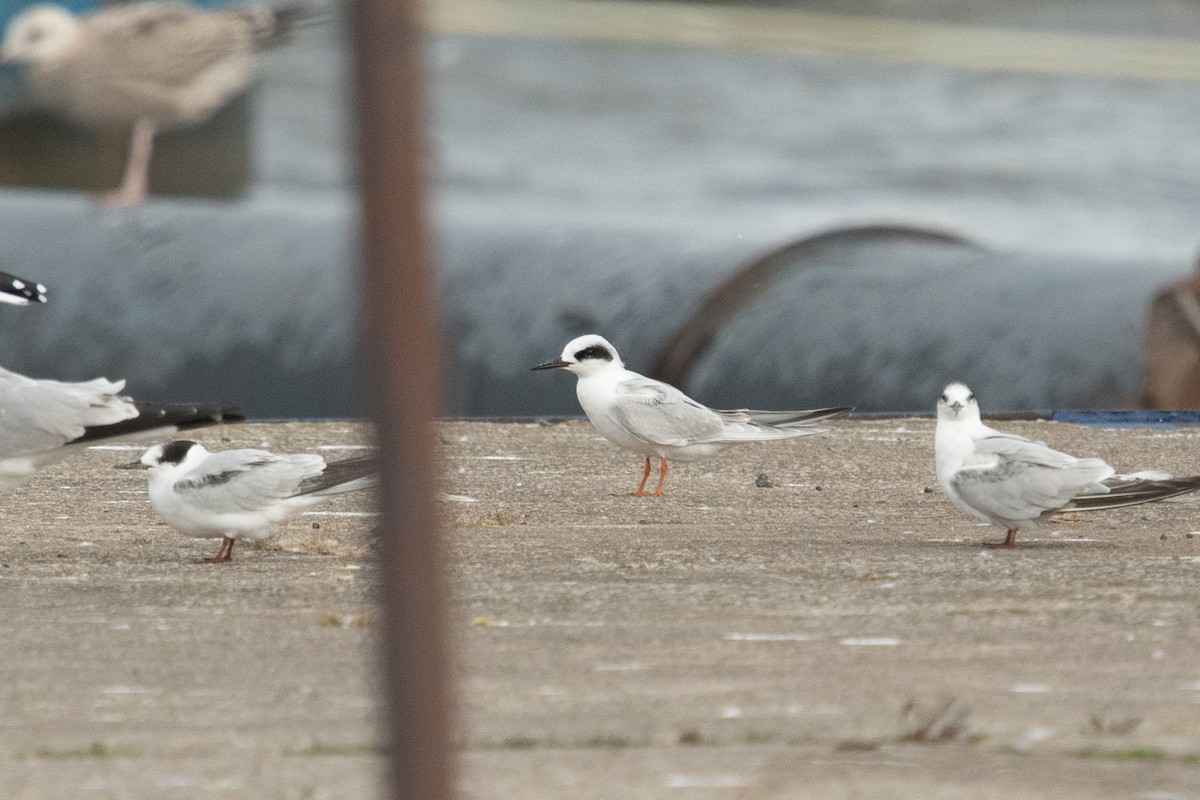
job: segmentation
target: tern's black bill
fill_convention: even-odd
[[[150,467],[140,461],[133,461],[114,465],[114,468],[121,469],[147,469]]]
[[[559,358],[552,361],[546,362],[532,367],[531,371],[544,370],[548,369],[563,368],[570,366],[570,363]]]

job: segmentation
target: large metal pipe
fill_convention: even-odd
[[[416,3],[409,0],[356,0],[350,5],[354,35],[360,183],[363,234],[365,337],[362,345],[369,373],[382,462],[381,507],[382,683],[385,695],[384,719],[391,772],[388,797],[407,800],[443,800],[450,796],[446,667],[439,544],[434,498],[436,466],[431,421],[441,410],[440,365],[433,311],[433,286],[424,204],[422,92],[418,58],[420,51]]]

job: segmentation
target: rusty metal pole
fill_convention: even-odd
[[[434,495],[438,470],[431,421],[441,413],[440,358],[433,305],[434,286],[424,207],[424,137],[418,4],[412,0],[353,0],[350,7],[354,40],[362,230],[365,335],[362,346],[370,378],[381,459],[381,624],[385,741],[391,766],[386,797],[407,800],[445,800],[450,797],[451,776],[448,740],[447,654],[443,631],[442,576]]]

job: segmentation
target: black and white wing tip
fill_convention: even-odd
[[[32,303],[46,303],[47,286],[21,278],[6,272],[0,271],[0,302],[22,306]]]
[[[306,479],[297,488],[296,495],[329,495],[366,488],[375,484],[378,479],[379,463],[374,455],[354,458],[328,463],[322,473]]]
[[[1200,490],[1200,476],[1162,480],[1140,479],[1129,481],[1111,480],[1105,483],[1112,489],[1107,494],[1088,494],[1073,498],[1063,510],[1087,511],[1114,508],[1158,501]]]
[[[75,441],[93,442],[130,436],[156,431],[168,434],[219,424],[245,421],[245,416],[237,407],[219,403],[153,403],[134,401],[139,416],[113,424],[86,428],[84,436]]]

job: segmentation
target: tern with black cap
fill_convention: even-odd
[[[333,496],[376,484],[378,465],[373,455],[330,463],[314,454],[279,455],[258,448],[211,452],[194,441],[180,440],[150,447],[140,460],[122,467],[148,469],[148,494],[153,508],[168,525],[186,536],[222,539],[217,555],[204,560],[210,563],[229,563],[236,540],[262,540],[284,521]]]
[[[559,358],[534,366],[534,370],[565,369],[578,376],[576,391],[581,407],[598,432],[612,443],[645,456],[643,476],[634,496],[662,496],[669,460],[686,461],[707,458],[732,445],[786,439],[822,433],[831,429],[813,423],[847,413],[852,407],[836,407],[799,411],[714,410],[702,405],[674,387],[626,369],[614,346],[599,335],[585,335],[568,342]],[[657,489],[648,494],[644,489],[651,472],[651,457],[661,459]]]

